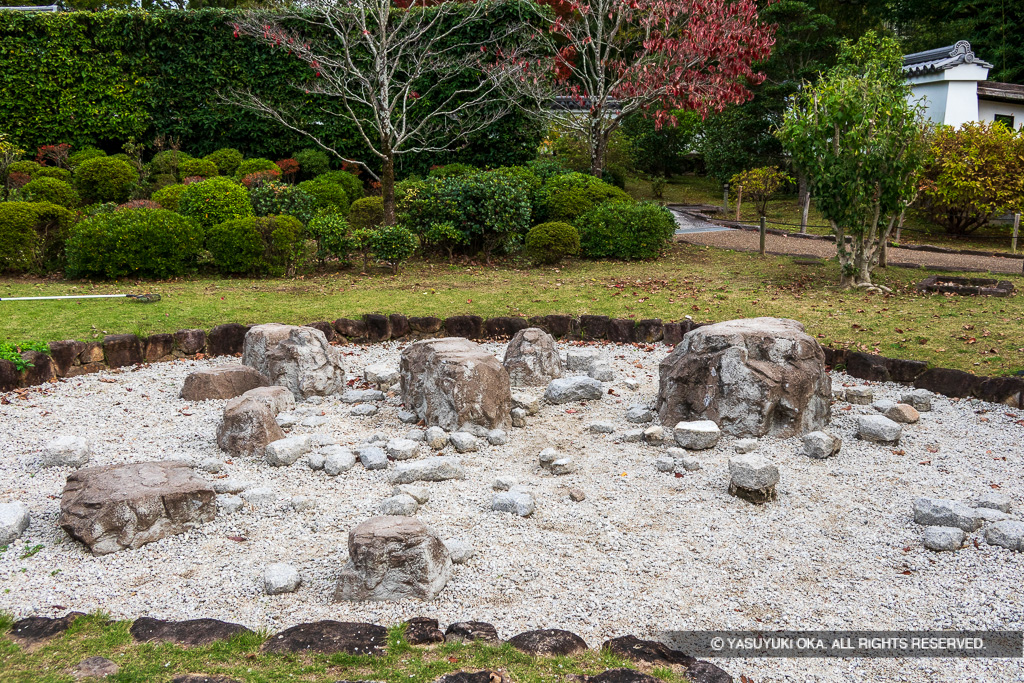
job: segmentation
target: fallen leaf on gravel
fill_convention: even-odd
[[[900,573],[903,575],[912,575],[912,571],[908,570],[905,570]]]
[[[939,452],[939,447],[935,445],[927,445],[926,448],[927,452],[931,453],[935,453]]]
[[[998,484],[993,483],[993,484],[988,485],[993,489],[999,489],[1002,487]]]
[[[677,472],[673,475],[677,478],[682,478],[683,476],[681,473]]]
[[[619,395],[613,390],[613,389],[609,388],[607,393],[610,395],[617,396]]]
[[[900,456],[905,455],[905,451],[902,449],[893,449],[892,452],[895,456],[896,455]]]
[[[99,379],[100,382],[109,383],[115,383],[118,382],[114,379],[106,378],[104,377]]]
[[[247,538],[242,536],[228,536],[227,539],[232,541],[239,542],[243,542],[247,541]]]
[[[924,465],[931,465],[932,460],[927,460],[923,461],[921,461],[917,464]]]
[[[906,546],[902,548],[903,552],[910,552],[911,550],[911,546]]]

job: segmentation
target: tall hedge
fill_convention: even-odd
[[[229,23],[233,11],[210,8],[198,10],[120,11],[56,13],[0,12],[0,107],[0,118],[14,142],[27,149],[56,142],[69,142],[77,149],[92,144],[114,152],[126,139],[150,140],[158,135],[175,136],[192,156],[202,156],[228,146],[239,150],[249,157],[282,158],[309,145],[308,140],[275,123],[223,103],[218,94],[246,86],[271,103],[291,107],[314,99],[291,86],[313,76],[309,68],[246,37],[235,38]],[[498,166],[533,158],[540,135],[539,128],[521,113],[513,113],[478,134],[449,161],[467,160],[480,165]],[[354,126],[345,121],[331,118],[322,130],[325,139],[352,157],[368,158]],[[411,168],[437,163],[437,154],[404,161]],[[457,88],[456,78],[445,87]]]

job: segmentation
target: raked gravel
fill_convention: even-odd
[[[238,360],[179,361],[82,377],[43,386],[0,406],[0,502],[22,500],[33,513],[30,528],[0,556],[0,608],[21,617],[103,609],[115,617],[218,618],[272,630],[324,618],[394,624],[412,616],[430,615],[445,623],[473,619],[493,622],[505,639],[528,628],[565,628],[582,635],[593,648],[606,638],[631,633],[652,638],[669,629],[1024,629],[1024,554],[986,545],[981,532],[969,534],[965,549],[940,554],[923,549],[923,529],[912,521],[912,501],[922,496],[970,501],[993,489],[1012,497],[1016,519],[1024,509],[1021,411],[978,401],[937,398],[918,424],[905,425],[899,446],[880,445],[855,439],[857,416],[875,414],[871,406],[835,402],[830,431],[844,440],[839,455],[820,461],[801,455],[801,439],[762,439],[753,451],[772,460],[781,472],[777,501],[758,507],[728,495],[728,464],[736,439],[725,437],[711,450],[693,452],[701,468],[676,475],[656,470],[655,461],[668,448],[619,442],[630,406],[655,400],[658,364],[669,348],[593,345],[612,363],[615,379],[598,402],[545,405],[520,428],[507,428],[508,442],[456,455],[450,444],[442,454],[460,459],[468,478],[427,484],[431,498],[416,514],[447,538],[467,543],[476,550],[434,602],[332,603],[334,582],[347,557],[347,530],[371,516],[392,492],[387,470],[368,471],[359,464],[335,477],[309,468],[304,459],[284,468],[245,458],[229,458],[216,448],[215,432],[225,401],[190,402],[177,398],[185,376],[195,369]],[[61,435],[81,435],[93,441],[93,465],[179,458],[198,465],[213,456],[226,462],[211,481],[242,480],[277,493],[276,503],[256,509],[249,504],[189,533],[131,550],[94,558],[56,526],[60,496],[69,468],[37,468],[45,443]],[[728,672],[761,681],[903,681],[1024,680],[1022,660],[728,659],[719,662]],[[373,416],[357,417],[337,397],[297,406],[301,416],[326,418],[320,427],[292,426],[289,434],[327,434],[342,446],[354,448],[378,432],[388,439],[403,437],[411,427],[399,421],[400,400],[392,391]],[[490,511],[493,481],[511,477],[538,502],[530,518]],[[372,364],[397,365],[400,342],[343,348],[350,378]],[[267,597],[262,583],[267,565],[282,561],[299,569],[303,583],[296,593]],[[576,472],[558,477],[539,468],[538,454],[548,446],[573,457]],[[872,382],[875,399],[899,400],[906,386]],[[611,422],[617,431],[608,435],[587,428],[593,422]],[[834,386],[865,384],[836,372]],[[585,491],[585,501],[571,502],[569,488]],[[291,507],[294,496],[312,498],[312,505]],[[505,345],[490,342],[486,347],[502,358]],[[42,550],[22,560],[26,548],[39,544]],[[540,397],[543,387],[521,390]]]

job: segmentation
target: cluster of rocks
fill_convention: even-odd
[[[918,524],[924,526],[923,543],[926,548],[935,551],[954,551],[962,548],[969,533],[984,529],[984,537],[987,543],[1020,552],[1024,552],[1024,522],[1011,515],[1012,500],[1008,496],[994,492],[986,492],[969,504],[947,499],[920,497],[913,502],[913,519]]]

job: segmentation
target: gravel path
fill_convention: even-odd
[[[968,269],[979,269],[997,273],[1021,274],[1024,270],[1024,260],[1010,258],[949,254],[894,248],[890,248],[887,259],[891,265],[906,263],[930,267],[961,270]],[[756,231],[736,230],[677,234],[676,240],[694,244],[744,251],[759,251],[759,235]],[[810,256],[827,259],[834,258],[836,253],[835,243],[826,241],[766,234],[766,250],[772,254]]]
[[[668,350],[659,343],[649,351],[633,346],[602,345],[616,372],[614,394],[586,405],[545,406],[523,429],[510,429],[510,443],[461,456],[469,479],[429,484],[431,499],[418,514],[446,537],[466,540],[478,549],[433,603],[332,603],[333,582],[346,559],[346,531],[372,515],[391,489],[384,472],[356,468],[334,479],[301,463],[280,469],[240,458],[225,466],[226,475],[274,488],[279,504],[218,517],[198,530],[132,550],[94,558],[56,527],[66,469],[35,469],[43,444],[60,434],[82,434],[96,441],[95,464],[221,456],[213,439],[224,401],[189,404],[177,397],[185,374],[212,361],[182,361],[61,381],[0,406],[0,501],[23,500],[32,509],[32,523],[25,535],[0,556],[0,608],[21,616],[104,609],[115,617],[219,618],[273,630],[323,618],[393,624],[415,615],[435,616],[443,623],[468,619],[492,621],[503,638],[530,628],[562,627],[581,634],[592,647],[613,636],[633,633],[644,638],[675,629],[1024,629],[1023,555],[985,544],[979,532],[957,553],[933,553],[922,548],[922,529],[911,520],[911,502],[920,495],[970,500],[996,484],[1022,510],[1021,415],[1003,406],[939,398],[918,425],[908,426],[899,449],[854,440],[854,418],[873,409],[836,402],[831,430],[845,440],[842,452],[827,462],[797,455],[798,439],[762,440],[757,451],[776,461],[782,474],[778,501],[759,508],[727,495],[727,463],[734,439],[724,437],[717,448],[697,454],[704,468],[678,477],[654,469],[659,449],[585,431],[587,422],[613,420],[619,433],[634,426],[623,419],[629,405],[654,400],[658,364]],[[1024,680],[1024,662],[974,660],[764,660],[720,661],[738,681],[741,673],[757,681],[921,681]],[[333,400],[299,407],[330,418],[325,427],[293,429],[293,433],[327,433],[343,444],[358,444],[375,432],[397,437],[409,429],[397,421],[398,399],[391,396],[374,418],[349,417],[349,407]],[[539,508],[531,519],[490,511],[491,481],[510,474],[533,491]],[[298,593],[266,597],[260,588],[264,566],[281,560],[296,565],[305,579]],[[398,344],[346,348],[350,373],[378,361],[397,363]],[[559,478],[538,469],[537,454],[551,444],[573,454],[579,471]],[[297,513],[286,502],[295,494],[315,498],[315,507]],[[897,384],[876,384],[876,398],[898,398],[905,389]],[[588,497],[581,503],[570,502],[566,488],[580,486]],[[633,376],[641,384],[631,392],[620,381]],[[36,543],[45,546],[29,559],[20,556]],[[861,383],[837,373],[834,383]],[[485,345],[500,356],[504,344]]]

